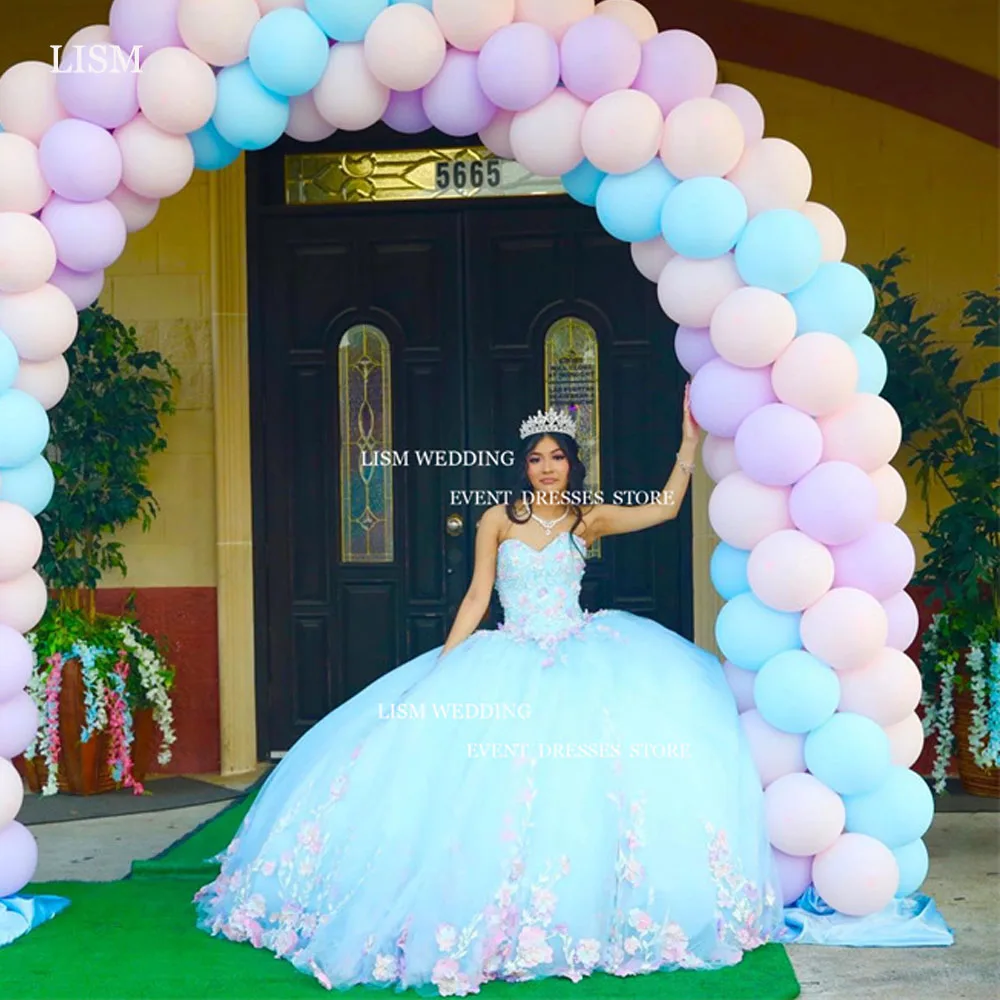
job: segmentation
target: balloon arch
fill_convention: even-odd
[[[879,393],[886,379],[885,357],[864,331],[875,312],[874,291],[862,272],[845,262],[846,232],[833,210],[808,200],[813,177],[807,157],[788,140],[764,136],[764,113],[749,91],[718,81],[717,61],[706,41],[684,30],[660,31],[648,9],[629,0],[447,0],[114,0],[107,25],[85,27],[60,51],[61,61],[15,64],[0,77],[0,446],[0,898],[23,889],[37,868],[36,841],[18,820],[22,784],[10,760],[30,744],[41,719],[27,687],[34,657],[26,638],[46,610],[46,586],[35,569],[43,541],[37,517],[52,498],[52,472],[45,459],[49,410],[60,401],[70,378],[63,355],[76,336],[79,311],[95,300],[128,235],[153,221],[160,200],[180,192],[196,169],[216,170],[287,135],[306,142],[384,122],[403,133],[434,128],[458,138],[478,133],[487,148],[541,176],[560,177],[572,198],[594,207],[606,231],[626,244],[677,329],[674,352],[692,378],[692,412],[707,432],[702,461],[714,485],[708,515],[720,542],[711,559],[712,582],[724,601],[715,632],[764,787],[769,830],[786,904],[810,887],[839,913],[864,916],[917,889],[925,878],[932,797],[912,766],[922,747],[919,671],[903,652],[917,633],[916,609],[904,589],[914,570],[914,548],[896,524],[906,503],[905,486],[889,463],[901,443],[901,421]]]

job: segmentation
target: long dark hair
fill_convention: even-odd
[[[574,500],[584,497],[586,468],[579,455],[579,447],[574,437],[558,432],[541,432],[532,435],[521,442],[518,461],[515,466],[517,480],[510,494],[512,498],[506,505],[506,512],[509,519],[516,524],[525,524],[530,520],[532,511],[531,499],[535,491],[528,475],[528,458],[542,439],[549,436],[567,457],[569,464],[568,481],[564,491]],[[572,541],[585,559],[585,551],[581,549],[576,531],[583,518],[583,510],[580,503],[574,502],[568,505],[575,518],[571,529]],[[518,517],[517,504],[521,500],[529,508],[524,516]]]

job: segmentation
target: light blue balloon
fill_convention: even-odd
[[[657,158],[638,170],[628,174],[607,176],[601,183],[596,200],[596,208],[599,221],[609,234],[624,242],[644,242],[660,235],[662,209],[667,197],[679,182]]]
[[[721,541],[713,552],[710,562],[710,575],[714,588],[724,600],[729,600],[741,593],[748,591],[750,586],[747,575],[747,567],[751,551],[737,549]]]
[[[367,30],[378,15],[389,6],[389,0],[306,0],[306,10],[330,38],[345,42],[363,42]]]
[[[768,660],[782,652],[801,647],[799,625],[801,613],[779,612],[763,604],[752,592],[748,591],[729,600],[719,612],[715,626],[716,640],[723,654],[733,665],[749,670],[759,670]]]
[[[15,468],[0,468],[0,500],[16,504],[24,508],[35,517],[48,507],[54,493],[55,479],[51,466],[43,455],[38,455],[27,463]]]
[[[785,295],[804,285],[814,276],[821,262],[822,250],[820,237],[815,225],[800,212],[786,209],[764,211],[748,222],[736,245],[735,260],[738,271],[746,284],[765,288]]]
[[[924,836],[932,823],[934,811],[933,795],[925,779],[915,772],[900,766],[890,768],[885,780],[873,790],[866,793],[845,797],[846,817],[846,831],[867,834],[882,842],[891,849],[901,847]]]
[[[921,838],[910,843],[894,849],[893,853],[899,867],[900,876],[899,885],[896,894],[896,898],[902,898],[916,892],[925,881],[929,868],[929,860],[928,851],[925,843]]]
[[[212,121],[221,137],[232,146],[248,150],[261,150],[271,145],[281,137],[289,122],[290,108],[288,99],[265,88],[252,71],[249,60],[224,68],[217,75],[217,101]]]
[[[804,746],[804,755],[807,768],[817,778],[841,795],[859,795],[877,788],[887,778],[891,765],[891,746],[886,732],[871,719],[855,713],[839,712],[807,735]]]
[[[196,168],[203,170],[218,170],[227,167],[239,157],[241,149],[227,142],[219,134],[213,123],[210,121],[200,129],[187,135],[194,151]]]
[[[863,333],[873,317],[876,305],[875,294],[871,284],[862,271],[852,265],[842,262],[826,262],[821,264],[812,278],[805,285],[787,295],[797,315],[797,333],[828,332],[849,341]]]
[[[733,248],[747,223],[748,210],[744,195],[734,184],[722,178],[712,177],[699,177],[680,182],[670,193],[663,206],[661,214],[661,230],[665,239],[679,255],[696,259],[710,259],[721,256]]]
[[[563,175],[561,181],[567,193],[574,200],[586,206],[593,207],[596,203],[598,191],[603,180],[608,175],[595,167],[586,159],[573,170]]]
[[[849,344],[858,362],[859,376],[857,391],[877,395],[881,392],[886,383],[888,375],[888,364],[884,353],[878,342],[866,334],[852,339]]]
[[[402,3],[414,3],[424,7],[424,8],[433,11],[433,0],[389,0],[390,6]]]
[[[804,650],[790,650],[771,658],[757,673],[754,684],[754,697],[756,708],[767,723],[780,731],[796,734],[806,733],[826,723],[835,714],[840,698],[840,681],[831,667]]]
[[[281,96],[290,97],[306,93],[317,84],[325,72],[330,52],[329,40],[317,23],[304,11],[293,8],[281,8],[272,11],[259,20],[251,35],[249,45],[249,61],[252,71],[263,86]]]
[[[20,364],[16,348],[11,340],[0,330],[0,393],[10,388],[17,376]]]
[[[9,389],[0,394],[0,467],[17,467],[25,464],[41,453],[47,444],[50,432],[50,422],[44,407],[33,396],[16,389]]]

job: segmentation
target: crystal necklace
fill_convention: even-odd
[[[555,519],[550,521],[544,520],[535,514],[531,514],[532,519],[539,523],[542,527],[546,536],[551,535],[553,528],[568,516],[569,511],[567,509],[562,515]]]

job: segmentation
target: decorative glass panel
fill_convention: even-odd
[[[341,444],[341,559],[348,563],[382,563],[394,561],[392,463],[377,464],[376,453],[392,451],[391,370],[389,341],[380,330],[366,323],[348,329],[340,341],[338,362]]]

